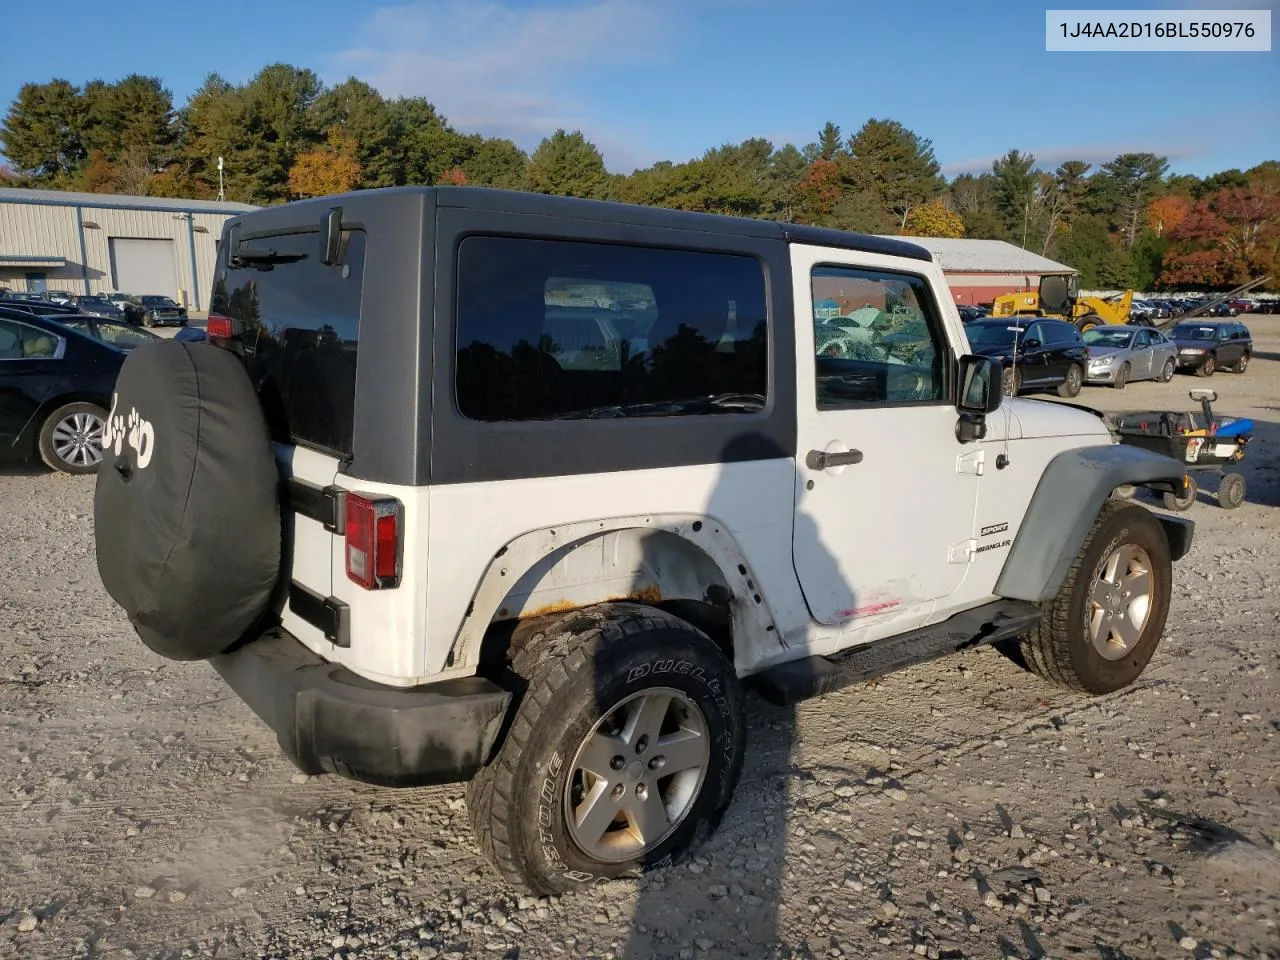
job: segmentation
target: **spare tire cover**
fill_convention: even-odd
[[[237,355],[207,343],[162,340],[133,349],[121,367],[103,436],[104,458],[97,472],[94,508],[97,565],[106,591],[127,613],[142,641],[155,652],[174,660],[199,660],[224,652],[264,618],[278,579],[282,553],[278,477],[266,422],[248,375]]]

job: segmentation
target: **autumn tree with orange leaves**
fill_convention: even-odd
[[[911,210],[907,216],[905,233],[912,236],[929,237],[962,238],[965,234],[965,224],[960,215],[949,209],[942,200],[938,199]]]
[[[1169,234],[1171,246],[1160,278],[1162,285],[1234,286],[1265,274],[1275,275],[1280,268],[1280,174],[1270,177],[1265,175],[1252,177],[1247,186],[1222,190],[1200,201]]]
[[[1167,194],[1152,202],[1147,211],[1147,227],[1157,236],[1163,236],[1176,228],[1188,215],[1192,209],[1192,202],[1186,197],[1180,194]]]
[[[353,190],[361,182],[362,168],[355,156],[358,143],[352,138],[344,135],[336,125],[330,129],[326,146],[299,154],[289,170],[288,179],[290,191],[299,198],[322,196]]]

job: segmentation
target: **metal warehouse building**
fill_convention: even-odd
[[[1009,293],[1037,290],[1041,276],[1048,274],[1075,274],[1077,270],[1004,241],[980,239],[900,236],[895,238],[922,246],[930,250],[942,268],[957,303],[971,305],[991,302],[997,296]]]
[[[66,290],[76,295],[117,292],[167,295],[195,311],[206,309],[217,245],[224,220],[256,207],[238,203],[7,188],[0,190],[0,287],[16,291]]]

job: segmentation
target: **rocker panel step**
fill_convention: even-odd
[[[884,639],[831,656],[810,656],[771,667],[752,678],[752,684],[764,699],[779,706],[786,706],[854,684],[947,656],[964,649],[1018,636],[1034,626],[1041,618],[1040,606],[1025,601],[1001,600],[956,614],[941,623]]]

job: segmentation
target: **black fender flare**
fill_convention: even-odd
[[[1182,462],[1129,444],[1084,447],[1062,452],[1049,461],[1036,488],[993,592],[999,597],[1036,602],[1050,601],[1057,593],[1088,532],[1103,505],[1117,487],[1131,485],[1182,494],[1186,472]],[[1169,541],[1172,559],[1179,560],[1190,550],[1195,524],[1184,518],[1156,514]]]

